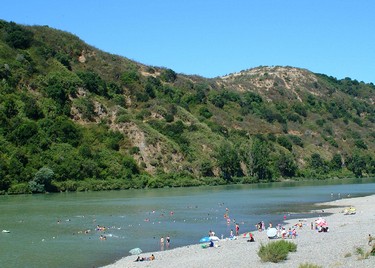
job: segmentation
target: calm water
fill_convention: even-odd
[[[234,224],[228,226],[223,215],[229,208],[229,217],[240,223],[240,231],[253,230],[255,223],[261,220],[281,223],[284,215],[297,218],[305,217],[314,202],[322,202],[345,197],[350,193],[351,197],[375,194],[375,179],[355,179],[324,182],[276,183],[252,185],[167,189],[118,191],[15,196],[0,196],[0,230],[6,229],[11,233],[0,233],[0,267],[96,267],[112,263],[123,256],[129,255],[128,250],[139,246],[144,252],[161,250],[159,243],[160,237],[169,235],[171,239],[170,248],[197,243],[201,237],[206,236],[210,229],[214,230],[218,236],[228,236]],[[97,225],[108,227],[105,232],[95,231]],[[99,240],[101,234],[107,236],[106,240]],[[90,229],[88,235],[83,232]]]

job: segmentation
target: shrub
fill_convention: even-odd
[[[301,147],[304,147],[303,141],[299,136],[293,135],[289,135],[290,140],[295,144]]]
[[[264,263],[265,262],[270,262],[277,263],[286,260],[289,252],[295,252],[297,248],[297,246],[295,243],[283,240],[280,240],[280,241],[268,243],[267,245],[261,245],[259,251],[258,250],[258,255]]]
[[[277,142],[282,146],[290,151],[292,150],[292,144],[287,137],[283,136],[279,136],[277,139]]]
[[[8,191],[9,194],[22,194],[31,193],[28,183],[20,183],[11,186]]]
[[[294,122],[298,122],[298,123],[302,124],[303,122],[302,118],[296,113],[291,113],[287,115],[287,119],[290,121]]]
[[[358,246],[355,250],[355,254],[358,255],[359,255],[358,258],[358,260],[368,259],[368,258],[372,251],[370,252],[365,252],[365,250],[363,248],[359,247]]]
[[[177,78],[177,74],[171,69],[166,69],[161,72],[160,79],[166,82],[174,82]]]
[[[209,110],[207,107],[203,107],[199,109],[199,114],[207,119],[211,118],[213,115]]]
[[[300,268],[321,268],[323,267],[318,265],[307,263],[302,263],[304,264],[300,264],[299,267]]]
[[[361,149],[363,149],[367,150],[368,148],[365,142],[361,139],[356,139],[354,142],[355,146]]]
[[[297,103],[292,106],[292,107],[295,112],[301,116],[306,117],[307,117],[307,111],[306,107],[303,104]]]

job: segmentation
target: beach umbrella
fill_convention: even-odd
[[[210,242],[211,241],[210,237],[204,237],[200,239],[199,242],[201,243]]]
[[[270,239],[271,238],[275,237],[277,233],[277,229],[275,228],[268,228],[267,231],[267,235]]]
[[[137,255],[143,252],[142,251],[140,248],[134,248],[130,250],[129,253],[131,253],[133,255]]]
[[[320,217],[317,221],[316,219],[316,225],[319,226],[327,226],[327,223],[325,219],[321,218]]]

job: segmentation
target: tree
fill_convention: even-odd
[[[212,94],[210,97],[210,102],[214,105],[219,108],[223,108],[226,102],[226,101],[223,97],[222,95],[218,94]]]
[[[296,163],[295,162],[293,156],[289,153],[285,153],[283,151],[277,161],[277,167],[280,172],[282,176],[291,177],[295,176],[296,172],[298,168]]]
[[[354,153],[352,156],[347,158],[346,164],[347,168],[354,173],[356,177],[362,177],[363,172],[367,171],[366,170],[366,161],[365,157],[357,153]]]
[[[21,99],[24,103],[24,107],[23,109],[25,114],[28,118],[36,120],[41,118],[43,117],[43,113],[40,108],[36,100],[29,95],[25,94],[24,93],[21,97]]]
[[[31,191],[34,193],[41,193],[47,191],[51,189],[51,182],[54,177],[54,173],[50,168],[46,167],[41,167],[35,175],[33,180],[29,182],[29,186]]]
[[[241,176],[242,172],[240,164],[240,160],[236,150],[233,147],[229,142],[225,142],[220,145],[220,146],[218,150],[217,161],[218,159],[218,165],[221,171],[222,176],[225,180],[229,181],[231,180],[233,176]]]
[[[57,142],[68,143],[74,146],[78,146],[81,141],[82,137],[82,134],[80,128],[76,125],[68,118],[64,116],[58,116],[54,121],[52,125],[48,128],[47,132],[50,136],[53,141]]]
[[[35,121],[28,120],[24,120],[24,121],[18,123],[14,126],[14,130],[11,132],[9,136],[11,141],[18,145],[24,145],[31,141],[38,133],[38,127]]]
[[[322,159],[319,153],[315,153],[311,155],[310,162],[309,164],[312,169],[314,169],[320,173],[323,173],[328,172],[328,167],[324,160],[325,159]]]
[[[82,80],[84,88],[93,93],[103,96],[108,96],[107,91],[106,84],[97,73],[91,71],[87,71],[85,72],[81,72],[77,74],[80,79]]]
[[[340,170],[342,167],[342,158],[340,154],[336,153],[337,154],[334,154],[330,162],[330,166],[332,170]]]
[[[20,26],[13,22],[11,22],[7,25],[6,29],[7,35],[5,39],[6,42],[11,46],[15,48],[24,49],[25,49],[29,48],[33,40],[33,33],[30,31]]]
[[[16,98],[17,97],[12,94],[6,96],[4,101],[3,102],[3,110],[5,115],[9,118],[15,117],[18,113],[19,112],[18,109],[16,101],[15,100]]]
[[[270,152],[266,142],[257,138],[256,138],[253,143],[251,149],[250,170],[252,175],[256,177],[259,180],[268,180],[272,179],[272,173],[269,167],[269,154]]]

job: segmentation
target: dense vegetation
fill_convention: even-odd
[[[261,67],[213,79],[177,74],[172,69],[147,66],[118,56],[105,53],[86,44],[74,35],[44,26],[24,26],[0,20],[0,193],[35,193],[48,191],[121,189],[150,187],[206,185],[275,181],[287,178],[321,179],[330,177],[371,176],[375,174],[375,86],[347,78],[341,80],[291,67]]]

